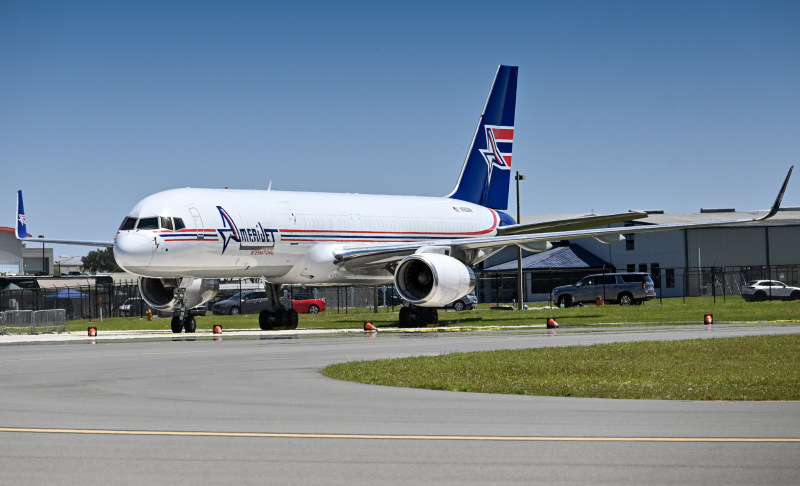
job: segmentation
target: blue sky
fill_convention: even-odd
[[[644,2],[640,1],[486,2],[352,2],[70,1],[0,0],[0,194],[6,194],[7,217],[0,226],[14,226],[15,190],[23,189],[30,233],[62,238],[111,239],[125,214],[145,195],[173,187],[267,188],[286,190],[406,194],[432,196],[448,194],[454,186],[498,64],[519,65],[519,78],[513,168],[528,176],[521,189],[523,214],[609,212],[657,208],[672,212],[696,212],[702,207],[768,208],[789,166],[798,162],[800,140],[800,1]],[[789,187],[784,205],[800,205],[800,174]],[[56,255],[83,255],[92,248],[56,247]]]

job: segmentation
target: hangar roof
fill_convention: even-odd
[[[717,221],[732,219],[743,219],[759,217],[767,214],[768,210],[758,211],[749,211],[721,210],[715,209],[697,213],[667,213],[657,210],[642,210],[649,213],[647,218],[637,220],[633,224],[670,224]],[[800,225],[800,207],[788,207],[782,209],[772,218],[766,221],[746,223],[730,226],[785,226]],[[535,223],[589,216],[595,213],[581,213],[579,214],[532,215],[527,216],[523,215],[521,219],[523,223]]]
[[[599,258],[590,252],[579,246],[571,243],[569,246],[557,247],[544,252],[532,254],[527,256],[522,259],[523,269],[527,270],[548,269],[579,269],[602,268],[612,268],[611,264]],[[485,269],[482,271],[499,272],[517,271],[519,262],[515,259],[508,262],[500,264]]]

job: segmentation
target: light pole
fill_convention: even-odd
[[[43,274],[48,274],[48,270],[46,265],[45,254],[45,243],[46,242],[42,241],[42,264]],[[45,235],[38,235],[39,238],[43,239]]]
[[[524,298],[523,293],[523,283],[522,260],[522,248],[517,245],[518,257],[518,280],[517,284],[518,296],[518,310],[522,310]],[[516,185],[517,207],[517,223],[521,225],[520,200],[520,194],[519,181],[527,179],[525,175],[521,175],[517,170],[515,176]]]

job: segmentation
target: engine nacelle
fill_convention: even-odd
[[[176,279],[139,277],[139,289],[144,300],[152,307],[158,310],[166,311],[175,309],[178,304],[178,297],[175,291],[184,283],[184,279]],[[190,278],[184,294],[186,309],[205,303],[215,297],[219,290],[219,279],[194,279]]]
[[[544,242],[522,243],[518,243],[517,246],[532,253],[537,253],[547,251],[553,248],[552,244],[548,241],[542,241]]]
[[[598,236],[592,237],[597,241],[604,244],[608,244],[608,245],[625,241],[624,235],[608,235]]]
[[[448,304],[474,290],[476,280],[473,270],[458,260],[447,255],[431,253],[418,253],[407,257],[400,262],[395,273],[395,285],[401,297],[413,304],[423,307],[440,307]]]

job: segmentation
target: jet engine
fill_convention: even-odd
[[[202,304],[212,299],[219,292],[219,279],[161,278],[139,277],[139,289],[144,300],[152,307],[158,310],[174,310],[179,304],[182,289],[186,289],[182,293],[186,309]]]
[[[469,293],[474,289],[476,281],[473,271],[458,260],[447,255],[431,253],[418,253],[407,257],[400,262],[395,272],[395,285],[401,297],[411,303],[421,307],[442,307]]]

